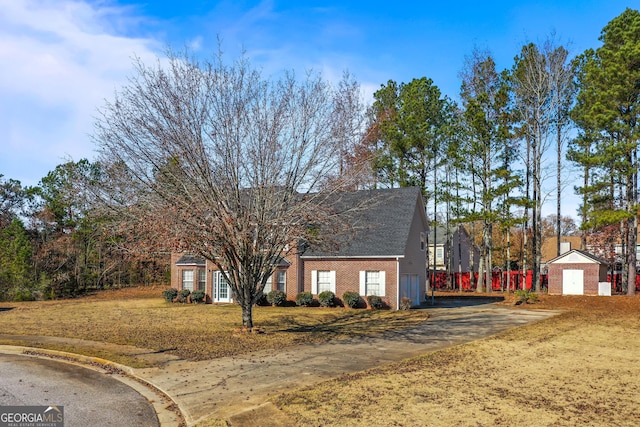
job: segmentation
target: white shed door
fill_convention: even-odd
[[[564,295],[584,295],[584,270],[563,270],[563,282],[562,287]]]

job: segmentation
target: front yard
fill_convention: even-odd
[[[8,335],[49,336],[80,339],[140,347],[176,355],[186,360],[201,360],[244,353],[257,350],[276,349],[300,343],[323,342],[331,339],[366,335],[390,329],[407,327],[426,320],[425,312],[333,308],[255,307],[254,324],[266,332],[260,335],[238,332],[241,321],[240,307],[233,305],[178,304],[164,302],[161,288],[138,288],[103,292],[84,298],[69,300],[13,303],[0,303],[0,344],[38,346],[38,340],[30,338],[24,340],[3,338],[2,334]],[[113,351],[105,350],[93,355],[91,348],[76,344],[70,346],[61,342],[60,346],[45,345],[50,348],[96,356],[137,367],[145,366],[145,361],[124,357],[115,346]]]

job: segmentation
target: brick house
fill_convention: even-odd
[[[316,296],[323,291],[330,290],[339,298],[347,291],[356,291],[362,296],[379,295],[390,308],[397,309],[402,297],[410,298],[415,306],[424,301],[426,278],[426,236],[428,225],[421,193],[418,188],[400,188],[396,189],[364,190],[341,194],[340,203],[344,205],[365,206],[357,215],[355,231],[332,249],[307,248],[303,253],[280,259],[271,278],[265,287],[264,294],[277,289],[286,293],[288,300],[294,300],[299,292],[308,291]],[[171,261],[171,286],[177,289],[204,290],[207,295],[207,302],[232,302],[231,292],[220,273],[211,262],[187,254],[173,253]]]
[[[571,250],[547,262],[548,270],[548,293],[558,295],[590,295],[611,294],[611,286],[607,281],[607,277],[608,263],[587,252],[579,250]]]

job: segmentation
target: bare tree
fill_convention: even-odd
[[[309,73],[299,82],[291,72],[276,79],[265,79],[244,56],[229,64],[224,63],[221,53],[202,63],[187,54],[168,53],[168,59],[152,67],[136,61],[136,75],[103,107],[95,125],[94,139],[99,148],[101,164],[114,173],[104,179],[111,184],[103,189],[102,200],[131,220],[141,222],[158,237],[213,262],[229,282],[235,300],[241,307],[244,327],[253,328],[252,308],[261,297],[265,285],[280,257],[302,251],[309,244],[319,243],[318,226],[339,225],[328,203],[331,193],[347,187],[337,179],[331,179],[332,186],[321,185],[331,176],[338,176],[341,150],[353,135],[353,126],[336,126],[335,121],[345,117],[344,105],[359,87],[355,84],[341,85],[336,91],[319,74]]]
[[[532,226],[531,241],[533,280],[536,290],[540,291],[541,283],[539,271],[541,262],[542,218],[541,212],[543,201],[543,163],[545,155],[553,146],[555,135],[555,147],[560,158],[568,121],[567,112],[573,98],[572,71],[568,63],[568,52],[561,46],[556,47],[552,38],[540,47],[532,42],[523,47],[512,73],[512,82],[515,98],[515,107],[521,125],[520,130],[521,136],[526,143],[527,172],[532,181],[527,180],[527,198],[529,186],[531,183],[531,222]],[[561,196],[560,167],[556,166],[558,176],[557,183],[558,212],[556,216],[560,217],[560,202]]]

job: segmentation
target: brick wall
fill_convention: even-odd
[[[385,271],[386,276],[385,281],[385,296],[382,298],[386,304],[395,309],[396,307],[396,291],[398,279],[397,274],[397,261],[393,259],[352,259],[348,260],[332,259],[305,259],[303,271],[304,278],[303,285],[304,291],[312,292],[311,272],[314,270],[328,270],[336,272],[336,296],[341,299],[343,294],[348,291],[360,293],[360,282],[359,271]]]
[[[566,270],[583,270],[584,272],[583,279],[585,295],[598,295],[598,286],[600,274],[600,265],[596,263],[568,263],[564,264],[560,263],[550,263],[548,270],[548,293],[554,295],[562,295],[563,271]]]

